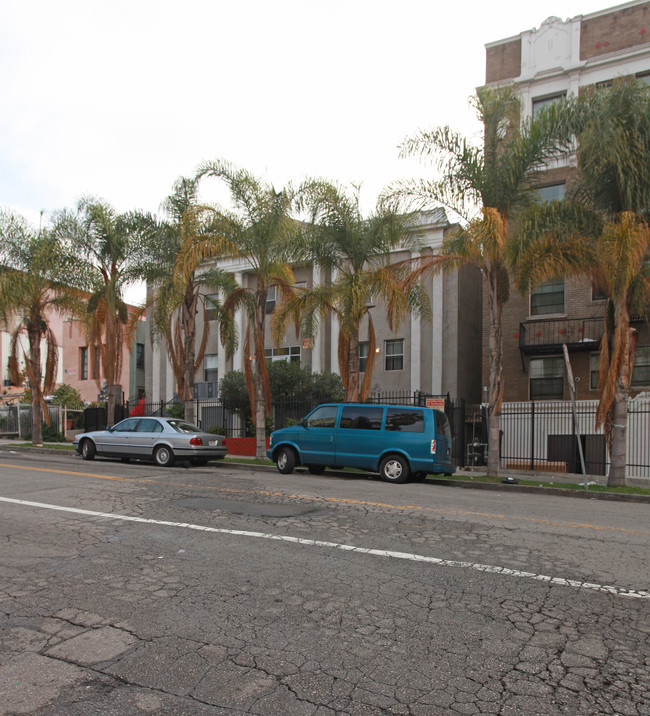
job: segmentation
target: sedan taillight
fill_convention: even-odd
[[[190,440],[190,444],[192,445],[196,445],[200,446],[204,444],[203,443],[201,439],[202,438],[194,437]]]

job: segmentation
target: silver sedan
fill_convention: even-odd
[[[160,466],[172,466],[176,460],[188,461],[193,465],[205,465],[209,460],[222,459],[227,453],[224,436],[207,433],[196,426],[182,419],[151,417],[130,417],[105,430],[82,433],[76,436],[73,443],[77,453],[87,460],[92,460],[96,456],[120,458],[125,461],[136,459],[153,461]]]

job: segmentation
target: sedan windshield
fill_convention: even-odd
[[[183,433],[193,433],[202,432],[200,428],[188,422],[181,420],[169,420],[168,423],[176,432]]]

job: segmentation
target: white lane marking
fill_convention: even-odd
[[[0,497],[0,501],[9,503],[70,513],[117,520],[182,528],[206,532],[273,540],[311,546],[330,548],[370,555],[434,564],[438,566],[453,567],[545,582],[549,584],[609,593],[613,595],[650,600],[650,591],[636,590],[544,575],[503,567],[454,560],[450,560],[410,553],[361,547],[332,542],[259,532],[218,528],[187,523],[176,522],[94,511],[4,497]]]

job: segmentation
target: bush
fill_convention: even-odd
[[[207,428],[206,432],[211,434],[222,435],[228,437],[228,431],[226,427],[222,425],[216,424]]]
[[[52,399],[51,403],[54,405],[64,405],[69,408],[82,408],[84,405],[79,392],[74,388],[66,384],[62,384],[56,389],[52,395]]]
[[[179,419],[183,419],[185,415],[185,409],[183,403],[174,403],[174,404],[166,406],[165,411],[166,416]]]

